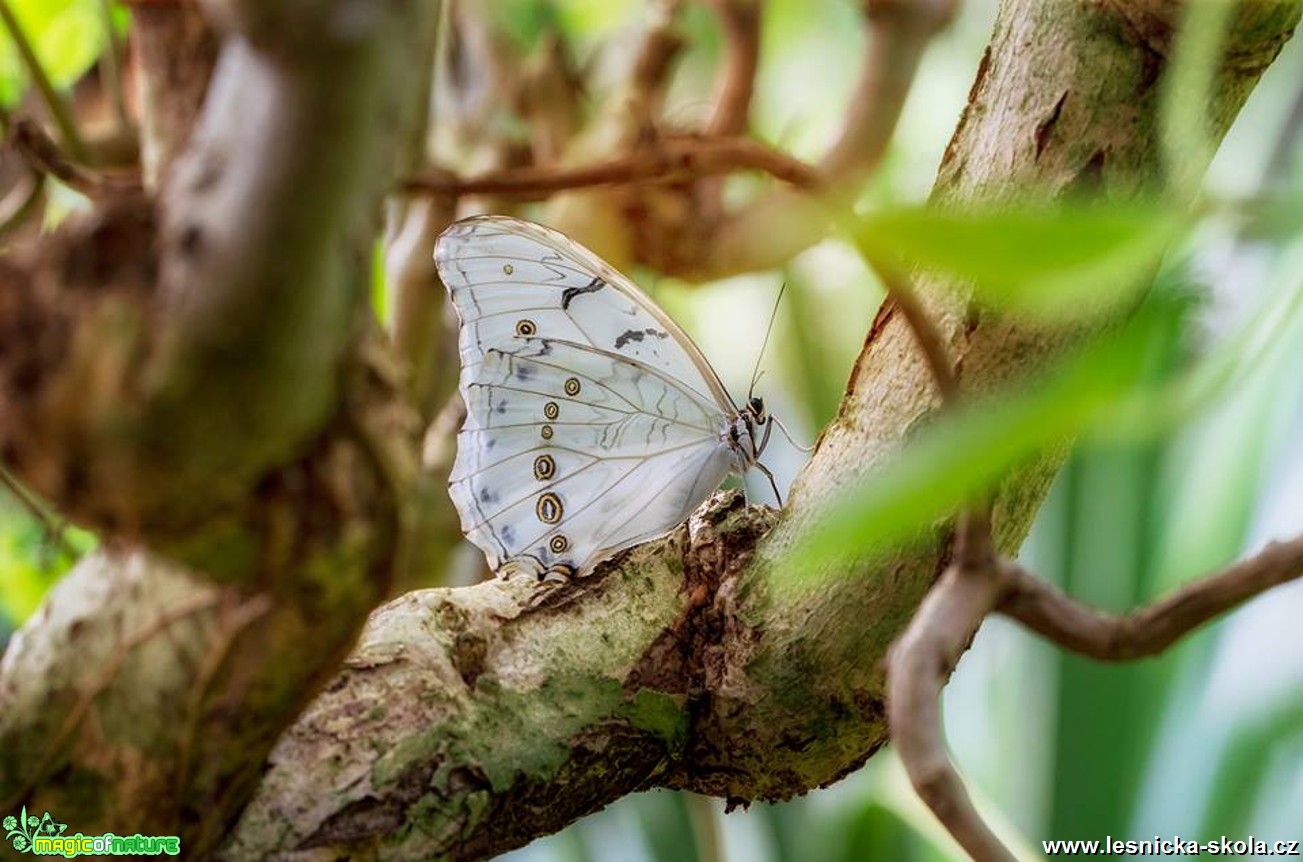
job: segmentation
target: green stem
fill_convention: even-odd
[[[87,153],[84,143],[66,104],[55,89],[40,62],[7,0],[0,0],[0,17],[13,40],[24,64],[47,105],[60,132],[64,148],[74,161],[85,162]]]

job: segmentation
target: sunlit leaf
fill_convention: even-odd
[[[1144,310],[1118,332],[1094,341],[1040,381],[988,402],[971,404],[919,431],[894,460],[833,502],[825,518],[793,557],[807,563],[857,556],[882,549],[916,534],[922,527],[948,515],[1034,454],[1067,440],[1100,419],[1147,376],[1147,360],[1155,344],[1169,340],[1178,326],[1179,305],[1161,301]]]
[[[46,73],[56,87],[67,87],[86,71],[97,59],[105,44],[105,33],[96,0],[8,0],[12,9]],[[26,85],[27,77],[12,39],[6,34],[0,41],[0,102],[10,106],[17,101]]]
[[[1104,313],[1136,298],[1146,286],[1164,249],[1180,232],[1186,220],[1160,204],[1067,204],[1057,205],[1012,205],[988,209],[938,208],[933,207],[889,209],[866,215],[855,228],[855,241],[866,258],[900,272],[925,271],[958,279],[972,285],[979,298],[1029,315],[1053,319],[1074,319]]]

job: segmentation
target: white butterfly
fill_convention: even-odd
[[[479,216],[454,223],[437,240],[434,259],[460,317],[460,391],[467,407],[449,489],[467,537],[484,551],[492,569],[504,574],[519,568],[540,578],[583,574],[615,552],[670,532],[713,492],[730,471],[745,472],[764,450],[772,426],[761,399],[753,397],[739,410],[691,338],[630,281],[586,249],[554,230],[508,216]]]

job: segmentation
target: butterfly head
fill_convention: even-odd
[[[763,451],[768,440],[770,418],[760,397],[752,396],[740,410],[727,428],[727,441],[740,460],[743,467],[749,467],[755,463]]]

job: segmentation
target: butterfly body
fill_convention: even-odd
[[[449,484],[466,536],[483,551],[495,572],[526,571],[540,577],[582,575],[610,554],[672,531],[733,472],[742,472],[756,463],[768,437],[768,418],[758,397],[738,409],[689,337],[626,278],[566,236],[536,224],[502,216],[481,216],[454,223],[438,240],[434,258],[459,315],[460,391],[468,407]]]

